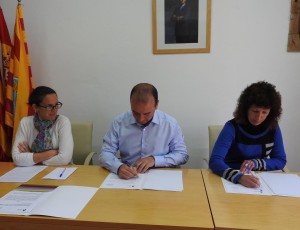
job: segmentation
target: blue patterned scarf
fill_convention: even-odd
[[[55,120],[53,121],[46,121],[40,120],[38,114],[36,113],[33,120],[34,122],[34,127],[38,130],[38,134],[32,144],[31,148],[32,152],[41,152],[52,149],[53,147],[52,143],[52,139],[49,131],[53,124],[54,124]]]

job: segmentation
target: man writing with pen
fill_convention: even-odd
[[[120,178],[127,179],[133,178],[139,173],[144,173],[149,169],[155,167],[174,167],[186,163],[188,159],[188,155],[182,132],[176,120],[169,115],[157,109],[159,103],[157,90],[153,85],[146,83],[140,83],[133,87],[130,94],[130,98],[131,110],[116,117],[113,121],[110,128],[104,137],[101,152],[99,156],[100,165],[117,174]],[[117,156],[117,151],[120,151],[120,160]]]
[[[212,151],[212,154],[209,162],[209,166],[212,171],[222,177],[234,183],[239,183],[245,186],[254,188],[260,186],[259,179],[254,175],[250,171],[262,171],[279,170],[283,169],[286,163],[286,158],[281,131],[279,127],[278,122],[282,112],[281,103],[281,94],[276,90],[274,85],[264,81],[260,81],[252,84],[244,89],[239,98],[234,114],[234,118],[226,123],[219,136]]]

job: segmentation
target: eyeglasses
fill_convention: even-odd
[[[39,107],[41,107],[47,110],[47,111],[51,111],[55,109],[60,109],[61,108],[63,104],[60,102],[59,102],[54,105],[49,105],[45,106],[39,105]]]

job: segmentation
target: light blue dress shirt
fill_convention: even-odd
[[[130,110],[118,116],[114,119],[110,128],[103,139],[103,143],[101,152],[99,156],[100,165],[117,174],[118,169],[122,164],[122,162],[132,166],[138,159],[153,156],[155,160],[155,167],[172,167],[184,164],[188,161],[189,158],[181,129],[175,119],[162,111],[156,110],[151,123],[145,127],[137,123]],[[116,154],[119,149],[121,160],[117,158]]]

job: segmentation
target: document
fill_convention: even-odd
[[[58,167],[60,168],[55,168],[55,169],[45,176],[42,178],[45,179],[62,180],[64,180],[68,178],[77,168],[77,167],[64,168]]]
[[[235,184],[223,178],[221,178],[224,188],[227,193],[248,194],[263,195],[273,195],[272,190],[271,192],[269,188],[262,180],[259,188],[249,188],[244,186],[240,184]]]
[[[228,193],[252,194],[261,195],[272,195],[283,196],[296,197],[300,197],[300,177],[295,174],[278,173],[266,172],[262,172],[256,174],[260,180],[261,184],[259,188],[248,188],[240,184],[235,184],[222,178],[221,179],[224,186],[225,191]]]
[[[115,173],[110,173],[104,181],[100,186],[100,188],[123,189],[146,189],[153,190],[176,191],[183,191],[182,171],[178,170],[166,170],[152,169],[143,174],[138,174],[138,176],[127,180],[121,179]]]
[[[97,191],[98,188],[79,186],[58,186],[60,187],[51,186],[25,185],[21,185],[16,189],[10,192],[1,198],[0,199],[0,214],[29,215],[40,215],[56,217],[67,218],[75,219],[77,216]]]
[[[17,167],[11,170],[5,174],[0,177],[0,182],[26,182],[28,181],[36,175],[47,167],[48,166],[35,165],[37,166],[21,167]]]
[[[260,178],[266,183],[273,193],[274,195],[283,196],[296,197],[300,197],[300,178],[298,175],[294,174],[279,173],[261,172],[263,173],[259,173]]]

